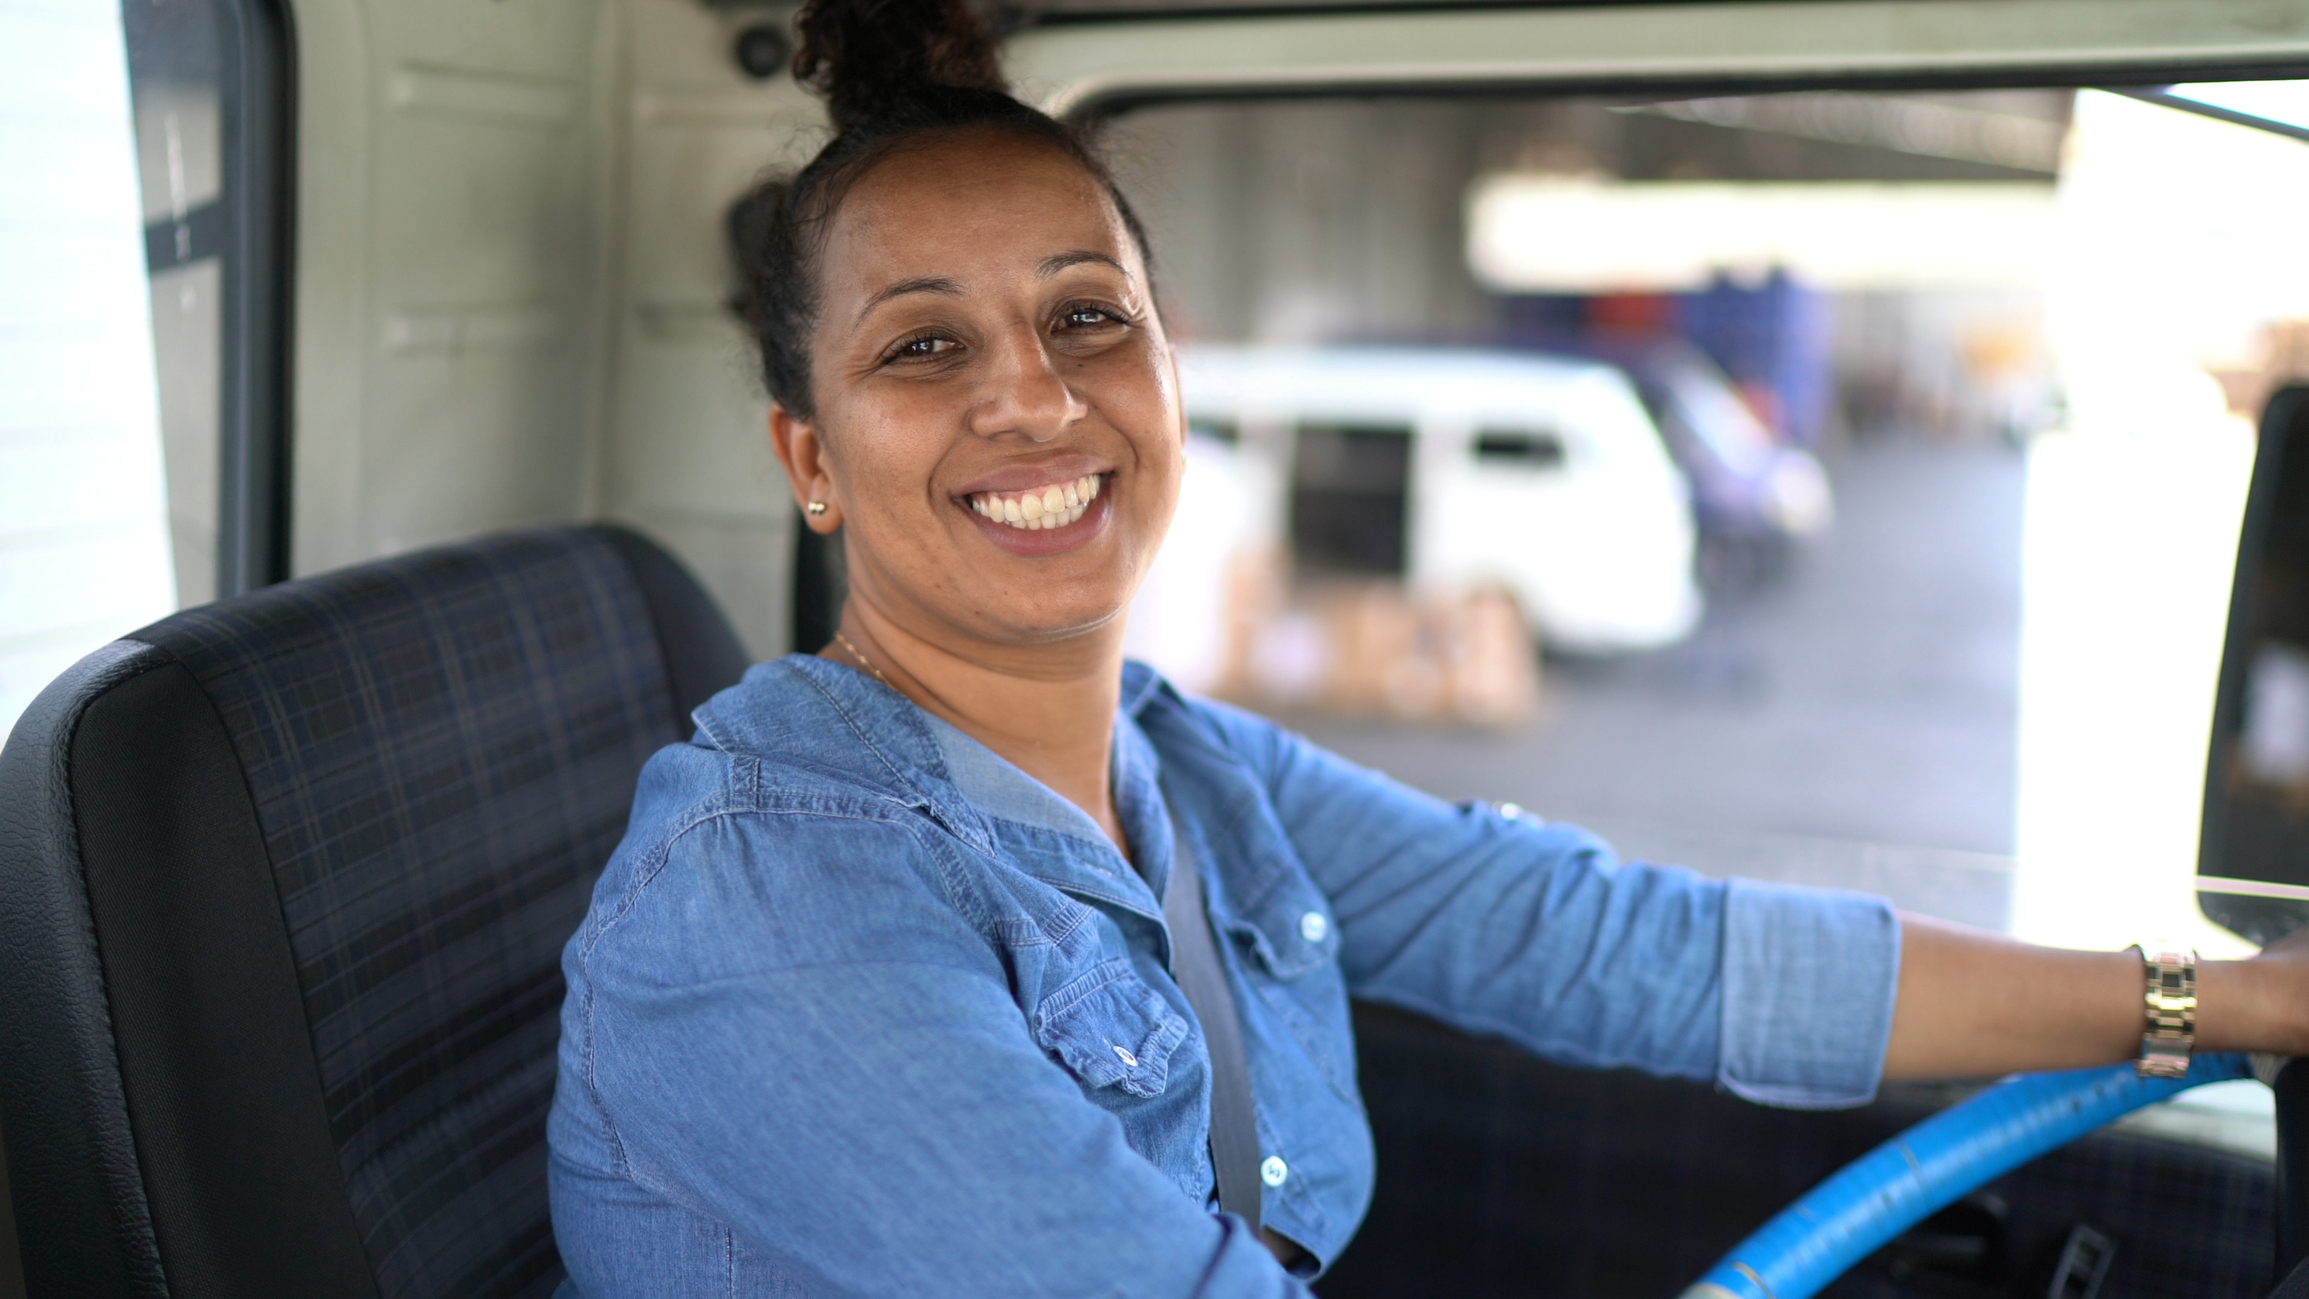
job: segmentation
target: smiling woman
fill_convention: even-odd
[[[827,95],[840,133],[783,190],[759,247],[751,295],[773,407],[768,430],[809,527],[844,546],[850,591],[829,646],[762,665],[697,710],[695,738],[657,753],[643,774],[628,830],[563,958],[568,987],[551,1132],[554,1230],[578,1294],[1295,1295],[1347,1245],[1371,1199],[1374,1148],[1357,1090],[1349,995],[1405,1006],[1562,1061],[1696,1078],[1769,1105],[1861,1104],[1884,1076],[1977,1075],[2122,1061],[2144,1045],[2144,964],[2137,954],[2054,952],[1904,917],[1879,900],[1621,864],[1593,836],[1504,807],[1445,804],[1349,764],[1260,718],[1184,695],[1122,653],[1123,616],[1177,510],[1186,436],[1175,367],[1130,209],[1081,137],[1002,92],[987,39],[959,0],[818,0],[803,13],[796,71]],[[2246,964],[2165,957],[2155,1064],[2207,1047],[2309,1048],[2309,950],[2285,944]]]
[[[1079,143],[997,91],[940,87],[915,109],[917,127],[796,182],[758,290],[774,444],[792,485],[814,531],[844,533],[851,593],[830,658],[874,665],[892,684],[1088,811],[1119,847],[1123,838],[1108,795],[1103,739],[1065,722],[1114,711],[1122,618],[1169,525],[1183,462],[1183,430],[1173,364],[1148,282],[1146,254],[1120,197]],[[813,26],[823,32],[835,15],[821,9]]]

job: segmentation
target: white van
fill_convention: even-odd
[[[1575,653],[1610,653],[1662,647],[1688,634],[1702,610],[1693,572],[1695,530],[1687,487],[1627,377],[1612,366],[1586,360],[1453,348],[1192,346],[1179,350],[1183,401],[1194,429],[1232,443],[1254,506],[1243,517],[1252,541],[1288,541],[1301,572],[1396,576],[1421,587],[1503,586],[1518,600],[1541,643]],[[1182,522],[1195,507],[1191,491],[1182,503]]]

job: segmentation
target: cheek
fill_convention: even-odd
[[[907,417],[904,411],[884,408],[856,410],[833,441],[831,456],[838,471],[845,475],[847,493],[871,513],[905,508],[902,503],[924,499],[926,487],[947,447],[943,440],[925,433],[925,420]]]
[[[1164,499],[1169,502],[1177,497],[1185,469],[1185,431],[1183,415],[1173,393],[1166,387],[1157,399],[1149,402],[1142,415],[1138,440],[1142,457],[1154,471],[1150,476],[1162,485]]]
[[[1159,351],[1152,356],[1135,358],[1132,365],[1116,374],[1101,400],[1109,418],[1134,446],[1140,464],[1155,479],[1167,479],[1173,493],[1183,464],[1183,417],[1167,359]]]
[[[1181,486],[1183,478],[1183,457],[1173,453],[1167,472],[1162,478],[1159,502],[1150,521],[1154,535],[1154,544],[1158,546],[1163,538],[1178,522],[1176,515],[1181,496]]]

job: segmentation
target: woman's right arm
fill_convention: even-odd
[[[1120,1127],[1032,1038],[995,952],[955,911],[926,862],[921,830],[901,823],[744,815],[714,818],[679,835],[662,866],[572,952],[582,1076],[630,1179],[652,1192],[714,1216],[817,1294],[1305,1296],[1238,1220],[1214,1217],[1127,1145]],[[648,1278],[627,1278],[625,1290],[647,1293]]]

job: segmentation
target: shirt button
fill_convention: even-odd
[[[1316,911],[1310,911],[1303,914],[1299,922],[1299,932],[1308,943],[1321,943],[1326,937],[1329,931],[1329,923],[1324,915]]]
[[[1115,1044],[1110,1047],[1125,1067],[1134,1068],[1138,1067],[1138,1061],[1134,1054],[1119,1044]]]
[[[1288,1166],[1282,1158],[1275,1156],[1268,1156],[1260,1166],[1260,1176],[1267,1187],[1281,1187],[1288,1177]]]
[[[1500,816],[1510,820],[1519,819],[1523,816],[1523,809],[1517,804],[1513,802],[1503,802],[1497,806]]]

